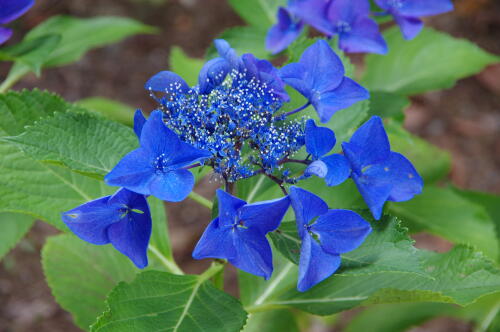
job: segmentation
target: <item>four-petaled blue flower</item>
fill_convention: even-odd
[[[393,201],[397,202],[409,200],[415,195],[421,193],[423,186],[423,181],[409,160],[405,158],[402,154],[390,151],[390,144],[380,117],[374,116],[354,133],[349,143],[342,143],[344,153],[352,168],[351,176],[376,220],[380,219],[385,201]]]
[[[147,250],[152,228],[152,222],[149,207],[145,196],[130,191],[123,188],[117,191],[114,195],[100,198],[86,203],[62,214],[62,220],[69,228],[73,233],[83,240],[92,244],[101,245],[110,243],[120,252],[130,258],[135,265],[139,268],[143,268],[148,265]]]
[[[200,239],[193,253],[194,259],[213,258],[227,259],[232,264],[238,268],[249,273],[269,279],[273,270],[271,248],[266,238],[266,234],[278,228],[290,204],[288,197],[270,201],[259,202],[250,204],[219,189],[217,193],[219,210],[219,217],[213,220],[209,225]]]
[[[339,38],[339,48],[346,52],[353,53],[369,53],[386,54],[388,50],[387,45],[380,33],[377,23],[369,17],[370,13],[370,4],[368,0],[335,0],[329,5],[327,16],[328,20],[332,25],[332,34],[338,34]]]
[[[336,143],[336,138],[334,132],[328,128],[315,126],[314,120],[310,119],[306,123],[305,142],[306,146],[306,150],[312,157],[313,161],[306,169],[304,175],[307,176],[315,175],[319,177],[324,178],[328,186],[335,186],[345,181],[349,176],[351,171],[350,166],[346,158],[340,154],[325,155],[332,150]]]
[[[376,3],[387,13],[392,15],[399,26],[405,39],[410,40],[417,36],[423,27],[423,23],[420,17],[441,14],[447,12],[452,11],[454,7],[451,0],[375,0]]]
[[[327,204],[319,197],[303,189],[296,187],[291,187],[289,196],[295,213],[298,233],[302,241],[299,264],[299,275],[297,289],[303,292],[329,277],[339,268],[341,261],[341,254],[351,251],[360,246],[371,231],[370,224],[353,211],[328,209]]]
[[[291,14],[286,8],[280,7],[277,13],[277,23],[269,29],[266,39],[266,48],[274,54],[281,52],[285,49],[299,36],[304,25],[302,21],[296,21],[293,19]]]
[[[0,0],[0,24],[6,24],[18,18],[27,12],[34,4],[35,0]],[[4,27],[0,27],[0,44],[6,42],[12,35],[12,30]]]
[[[144,125],[140,134],[140,147],[127,154],[105,177],[106,184],[113,186],[119,186],[144,195],[152,195],[166,201],[177,202],[186,198],[194,186],[194,177],[191,172],[183,168],[212,156],[209,152],[195,148],[187,143],[182,142],[176,134],[164,125],[162,112],[158,110],[153,112]]]
[[[321,122],[325,123],[329,121],[333,114],[342,109],[346,108],[359,101],[364,100],[369,98],[369,92],[353,80],[345,76],[344,67],[341,60],[324,40],[319,40],[304,51],[298,63],[292,63],[285,66],[281,69],[280,74],[284,82],[291,86],[307,98],[317,111]]]

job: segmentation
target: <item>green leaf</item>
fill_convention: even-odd
[[[240,26],[227,29],[217,38],[225,39],[238,54],[251,53],[261,59],[269,59],[271,55],[265,48],[265,39],[267,31],[263,27],[245,26]],[[218,55],[213,45],[208,51],[207,58],[216,58]]]
[[[80,100],[76,104],[79,106],[92,112],[98,113],[102,115],[108,119],[121,123],[128,126],[133,126],[133,122],[135,109],[125,104],[109,99],[102,97],[92,97]]]
[[[457,194],[450,188],[439,188],[431,186],[425,186],[422,194],[416,196],[411,200],[406,202],[392,203],[389,206],[389,210],[394,214],[400,217],[411,226],[420,230],[422,229],[433,234],[440,236],[452,242],[469,244],[484,252],[488,256],[497,260],[499,245],[495,230],[495,225],[484,208],[471,202]]]
[[[108,308],[92,327],[93,332],[163,331],[193,332],[197,331],[206,332],[236,332],[241,330],[246,320],[246,314],[241,305],[235,298],[215,288],[205,275],[196,276],[192,275],[179,276],[164,272],[150,271],[139,274],[131,284],[121,283],[112,291],[107,300]]]
[[[398,27],[393,27],[384,34],[390,50],[389,55],[369,55],[366,59],[366,70],[362,83],[368,88],[379,91],[398,93],[402,95],[413,95],[428,91],[443,89],[452,87],[457,80],[470,76],[479,72],[488,65],[499,62],[500,58],[490,54],[468,41],[454,38],[444,33],[438,32],[426,27],[413,41],[404,41]]]
[[[400,124],[394,121],[386,121],[385,126],[391,145],[391,149],[396,152],[400,152],[411,161],[421,176],[423,177],[426,184],[434,183],[448,175],[451,169],[451,156],[448,152],[439,148],[416,136],[411,134],[402,128]]]
[[[242,331],[243,332],[301,332],[298,326],[294,315],[291,311],[287,310],[271,310],[273,311],[261,312],[252,314],[248,319],[247,323]]]
[[[89,113],[79,113],[70,112],[66,113],[56,113],[53,117],[41,119],[31,126],[27,127],[25,132],[19,136],[4,138],[10,142],[20,147],[23,151],[37,160],[63,165],[75,171],[99,176],[103,176],[111,170],[125,154],[138,147],[138,141],[131,128]]]
[[[393,93],[385,92],[371,91],[369,116],[377,115],[383,118],[393,118],[401,122],[403,121],[404,117],[403,111],[410,105],[410,101],[407,97]]]
[[[277,11],[279,6],[286,6],[286,0],[229,0],[230,6],[250,25],[261,28],[266,29],[275,23]]]
[[[128,258],[118,252],[111,246],[98,246],[87,243],[71,235],[64,234],[49,238],[42,251],[42,262],[45,276],[54,296],[59,304],[73,315],[76,325],[85,330],[89,330],[89,326],[94,322],[96,317],[105,310],[105,299],[109,292],[121,281],[131,281],[136,274],[136,270]]]
[[[17,61],[26,66],[37,75],[39,75],[42,66],[54,50],[59,44],[62,36],[55,34],[49,34],[28,40],[24,40],[17,44],[0,49],[0,60]]]
[[[478,205],[482,206],[486,211],[494,222],[496,226],[497,232],[497,236],[500,236],[500,196],[488,193],[457,189],[459,188],[453,188],[454,192],[465,198],[471,202]]]
[[[193,58],[187,56],[180,47],[175,46],[171,49],[170,58],[170,69],[174,72],[183,77],[186,82],[191,86],[198,84],[198,77],[199,73],[203,66],[205,62],[201,59]]]
[[[0,233],[0,260],[7,254],[28,231],[34,223],[33,217],[21,214],[15,213],[0,213],[0,223],[2,231]]]

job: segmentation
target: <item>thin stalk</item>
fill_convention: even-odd
[[[193,191],[187,196],[198,203],[203,206],[211,210],[212,210],[213,206],[213,203],[209,200]]]
[[[310,101],[309,103],[308,101],[307,103],[300,107],[296,109],[291,111],[284,114],[284,117],[287,117],[294,114],[299,112],[311,105]]]
[[[25,70],[20,70],[11,75],[9,75],[6,79],[0,86],[0,93],[4,93],[8,90],[14,85],[29,72]]]
[[[148,247],[148,248],[162,264],[166,267],[168,271],[174,273],[174,274],[183,275],[183,271],[179,268],[175,262],[164,255],[153,245],[151,243]]]
[[[209,279],[213,277],[224,269],[226,264],[224,261],[219,260],[215,260],[209,268],[202,273],[199,277],[200,282],[202,282]]]

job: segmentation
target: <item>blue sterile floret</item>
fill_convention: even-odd
[[[313,175],[323,178],[328,186],[333,186],[338,185],[345,181],[349,176],[351,171],[350,166],[346,158],[340,154],[333,154],[326,156],[324,156],[332,150],[336,143],[336,138],[334,133],[330,128],[316,126],[313,119],[309,119],[306,124],[306,134],[305,138],[306,146],[306,150],[312,157],[313,161],[306,169],[304,173],[306,177]]]
[[[193,251],[194,259],[213,258],[227,259],[233,265],[246,272],[269,279],[273,271],[272,256],[272,251],[265,234],[277,229],[290,205],[289,197],[279,199],[248,204],[244,201],[219,189],[217,193],[219,210],[219,216],[210,223]]]
[[[341,263],[341,254],[351,251],[360,246],[371,231],[371,225],[356,213],[352,211],[339,209],[335,210],[329,209],[327,204],[319,197],[301,188],[293,186],[290,190],[290,200],[295,213],[298,233],[302,241],[299,264],[299,273],[297,289],[302,292],[307,290],[332,275],[339,267]]]
[[[442,14],[453,10],[453,4],[451,0],[375,0],[376,3],[388,14],[392,15],[399,26],[405,39],[412,39],[417,36],[422,29],[424,25],[420,17]]]
[[[342,144],[344,154],[349,162],[352,170],[351,176],[376,220],[380,219],[385,201],[393,201],[397,202],[409,200],[414,196],[421,193],[423,186],[423,181],[411,162],[401,154],[390,151],[390,144],[381,119],[378,115],[373,117],[354,132],[349,142]]]
[[[140,147],[127,154],[105,177],[106,184],[113,186],[119,186],[144,195],[153,195],[163,200],[175,202],[185,199],[194,186],[194,177],[190,171],[183,168],[212,156],[209,152],[198,149],[180,140],[176,134],[165,126],[163,119],[163,113],[159,111],[154,111],[144,125],[140,134]]]
[[[307,98],[316,110],[320,118],[321,122],[326,123],[339,110],[349,107],[355,103],[369,98],[369,92],[353,80],[345,76],[345,71],[341,60],[324,40],[319,40],[304,51],[298,63],[292,63],[285,66],[280,70],[281,77],[285,83],[291,86]]]
[[[152,221],[149,207],[145,196],[133,192],[123,188],[117,191],[114,195],[100,198],[86,203],[62,214],[62,220],[74,234],[83,240],[96,245],[102,245],[110,243],[120,252],[128,257],[138,268],[143,268],[148,265],[147,250],[152,228]]]
[[[0,24],[6,24],[11,22],[18,18],[24,14],[34,5],[35,1],[33,0],[2,0],[0,3]],[[11,37],[13,33],[11,29],[0,26],[0,44],[4,43]]]

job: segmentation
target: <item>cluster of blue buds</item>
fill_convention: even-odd
[[[299,62],[276,68],[269,61],[256,59],[251,53],[240,56],[223,40],[217,40],[215,44],[220,56],[207,62],[200,72],[198,85],[191,87],[177,74],[166,71],[160,72],[147,81],[146,88],[159,105],[147,119],[137,110],[133,127],[141,145],[123,157],[105,178],[107,185],[121,187],[114,195],[100,198],[63,213],[63,221],[81,239],[94,244],[111,244],[141,268],[147,266],[147,251],[152,225],[146,197],[151,195],[166,201],[176,202],[186,199],[195,183],[191,168],[208,167],[225,180],[227,191],[217,190],[219,215],[208,226],[193,252],[194,259],[215,258],[224,259],[242,270],[267,279],[273,274],[272,251],[265,234],[277,230],[291,204],[295,213],[298,235],[302,241],[298,289],[303,292],[333,274],[340,267],[341,254],[357,248],[371,232],[370,224],[355,212],[344,210],[331,210],[319,196],[298,187],[300,181],[312,176],[323,178],[328,186],[338,185],[352,177],[375,219],[380,219],[385,201],[405,201],[422,191],[422,180],[410,162],[400,154],[392,152],[381,119],[374,116],[356,131],[350,141],[342,143],[343,153],[329,154],[336,143],[335,133],[329,128],[318,126],[314,120],[294,115],[312,105],[322,123],[328,122],[334,113],[370,96],[368,91],[346,76],[341,60],[324,40],[320,40],[305,50]],[[253,176],[266,176],[281,188],[284,197],[265,202],[248,203],[232,195],[229,184]],[[282,108],[290,99],[285,89],[286,84],[307,98],[306,105],[285,113]],[[298,163],[304,168],[295,174],[285,166],[289,163]],[[292,159],[304,149],[309,156],[304,159]]]
[[[412,39],[417,36],[424,26],[421,17],[440,14],[453,10],[452,0],[374,0],[383,11],[371,12],[369,0],[289,0],[287,8],[280,7],[277,14],[277,23],[269,30],[266,41],[266,48],[274,53],[279,53],[288,47],[301,33],[306,23],[329,37],[337,35],[339,40],[339,48],[346,52],[353,53],[368,53],[387,54],[387,45],[380,32],[378,25],[372,16],[382,16],[391,15],[399,26],[405,39]]]

